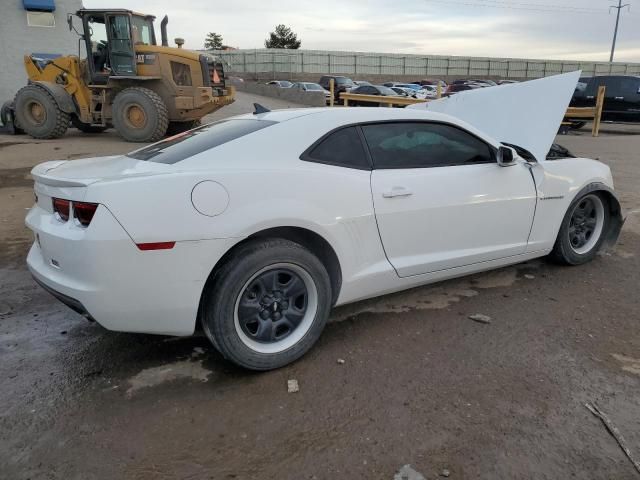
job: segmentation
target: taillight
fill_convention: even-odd
[[[56,198],[52,198],[53,210],[58,216],[60,220],[65,222],[69,220],[71,208],[73,208],[73,215],[83,227],[87,227],[90,223],[99,205],[95,203],[79,202],[73,202],[68,200]]]
[[[70,207],[71,201],[57,198],[52,198],[53,211],[58,214],[59,218],[63,221],[68,221],[70,212]]]
[[[87,227],[90,223],[97,209],[98,204],[94,203],[78,202],[73,202],[73,206],[74,216],[82,226]]]

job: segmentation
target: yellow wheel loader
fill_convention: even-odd
[[[86,58],[73,55],[44,60],[27,55],[24,59],[29,84],[19,90],[6,116],[13,120],[15,127],[36,138],[48,139],[62,137],[70,124],[84,132],[96,133],[112,127],[126,140],[134,142],[154,142],[169,134],[175,134],[195,127],[203,116],[234,101],[234,89],[225,85],[223,64],[214,56],[181,49],[182,39],[176,39],[178,48],[168,47],[166,27],[169,18],[165,16],[161,23],[162,46],[157,45],[153,22],[155,17],[121,9],[106,10],[82,9],[74,14],[81,20],[83,33],[80,39],[87,53]],[[76,30],[73,24],[73,15],[68,15],[69,28]]]

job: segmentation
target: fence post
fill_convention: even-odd
[[[328,56],[328,72],[329,74],[332,73],[331,70],[331,55],[330,53],[326,56]]]
[[[335,81],[332,77],[329,81],[330,101],[330,105],[328,106],[332,107],[334,106],[334,102],[335,96],[334,98],[335,92]]]
[[[606,87],[602,84],[598,89],[595,111],[592,130],[592,136],[596,138],[599,134],[599,130],[600,126],[604,100]]]
[[[304,52],[300,52],[300,64],[301,62],[300,69],[300,73],[303,74],[305,73],[304,68]]]
[[[358,56],[356,55],[354,55],[354,75],[358,74],[357,73],[357,60]]]
[[[379,75],[382,75],[382,57],[383,56],[379,55],[379,60],[378,64],[379,70]]]
[[[425,73],[425,77],[428,77],[429,75],[429,63],[430,57],[426,57]]]
[[[407,56],[403,57],[403,76],[406,76],[406,57]]]

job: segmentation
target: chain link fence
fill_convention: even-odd
[[[342,74],[353,78],[373,76],[429,78],[434,77],[453,77],[523,79],[538,78],[578,70],[582,70],[584,76],[619,74],[624,75],[640,75],[640,63],[563,61],[557,60],[533,60],[510,58],[491,58],[448,56],[433,56],[331,51],[271,49],[254,49],[250,50],[219,51],[211,52],[223,58],[227,65],[227,72],[257,78],[295,78],[308,74]]]

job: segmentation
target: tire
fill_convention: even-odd
[[[317,257],[302,245],[283,239],[261,239],[240,246],[217,271],[204,292],[202,323],[206,335],[225,358],[242,367],[252,370],[264,371],[282,367],[300,358],[315,344],[324,328],[331,308],[332,292],[329,276],[326,269]]]
[[[187,131],[197,127],[201,125],[200,120],[191,120],[193,121],[179,122],[169,122],[169,124],[166,133],[167,136],[171,136],[179,134]]]
[[[583,121],[572,121],[569,127],[572,130],[578,130],[584,127],[585,126],[587,122]]]
[[[76,128],[82,132],[90,134],[101,133],[107,130],[110,127],[102,126],[97,126],[81,122],[78,118],[74,116],[71,120],[71,124]]]
[[[550,257],[557,262],[568,265],[580,265],[590,261],[595,257],[606,237],[610,223],[610,212],[607,198],[601,192],[590,192],[579,197],[572,202],[565,215],[553,249]]]
[[[160,140],[165,134],[169,124],[167,107],[160,96],[150,89],[139,87],[131,87],[123,90],[117,94],[112,106],[113,117],[112,122],[119,135],[126,140],[132,142],[154,142]]]
[[[18,91],[15,98],[15,114],[17,123],[21,129],[34,138],[41,139],[51,139],[58,138],[64,135],[70,123],[70,115],[60,109],[55,99],[46,89],[36,85],[27,85]]]

